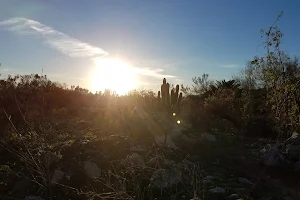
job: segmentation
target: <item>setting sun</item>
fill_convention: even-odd
[[[137,85],[136,75],[133,69],[126,63],[120,60],[116,59],[100,59],[95,62],[95,68],[91,76],[91,87],[93,92],[100,91],[107,89],[114,91],[118,94],[124,94],[128,92],[130,90],[134,89]]]

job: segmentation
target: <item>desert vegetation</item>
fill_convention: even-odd
[[[208,73],[192,78],[193,84],[189,86],[181,85],[173,86],[163,78],[160,91],[145,91],[134,90],[125,95],[120,96],[108,90],[94,94],[79,86],[68,86],[49,80],[46,75],[33,74],[1,77],[0,85],[0,199],[52,199],[184,199],[241,199],[248,200],[261,199],[299,199],[300,152],[298,135],[300,127],[300,70],[298,58],[291,57],[281,49],[282,33],[277,25],[280,15],[270,28],[261,31],[266,52],[264,56],[255,56],[240,74],[229,80],[210,80]]]

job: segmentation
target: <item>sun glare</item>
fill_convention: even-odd
[[[92,74],[91,81],[91,87],[93,92],[100,91],[104,91],[105,89],[109,89],[115,92],[120,95],[124,94],[133,89],[137,86],[136,75],[133,70],[128,64],[117,59],[100,59],[96,61],[95,68]]]

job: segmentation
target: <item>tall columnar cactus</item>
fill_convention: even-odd
[[[163,84],[161,86],[161,91],[158,91],[158,101],[159,107],[166,111],[166,115],[162,123],[164,124],[165,132],[165,144],[166,144],[168,136],[169,131],[173,128],[175,123],[173,122],[172,124],[172,120],[176,119],[171,116],[172,113],[180,114],[180,106],[182,98],[182,93],[179,94],[179,85],[176,85],[176,88],[171,90],[171,95],[170,92],[170,84],[166,82],[166,81],[165,77],[163,80]]]
[[[161,86],[161,91],[158,92],[158,97],[159,101],[168,111],[178,113],[180,112],[180,106],[182,98],[182,93],[179,94],[179,85],[176,85],[176,88],[171,90],[171,95],[170,92],[170,84],[166,82],[166,81],[165,77],[163,80],[163,84]]]
[[[161,91],[162,103],[163,105],[167,106],[169,105],[170,97],[169,90],[170,86],[168,82],[167,84],[165,77],[163,80],[163,84],[161,86]]]
[[[177,83],[176,88],[177,89],[172,89],[171,94],[171,106],[173,110],[173,112],[178,113],[180,112],[180,106],[182,98],[182,93],[179,94],[179,86]]]

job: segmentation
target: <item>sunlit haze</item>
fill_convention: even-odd
[[[114,0],[110,1],[98,0],[83,1],[75,0],[54,1],[20,0],[1,0],[0,5],[0,75],[4,76],[17,74],[44,73],[52,80],[85,88],[93,92],[107,88],[122,94],[133,88],[158,90],[163,78],[167,78],[170,83],[190,85],[194,76],[200,76],[205,72],[213,79],[229,79],[240,72],[245,66],[247,62],[257,55],[261,55],[264,51],[262,44],[260,29],[267,27],[273,22],[279,12],[283,10],[284,15],[279,24],[286,37],[282,43],[282,47],[292,55],[299,55],[300,49],[299,45],[294,45],[299,39],[300,30],[296,25],[300,18],[298,1],[291,1],[287,2],[274,0],[270,3],[266,1],[242,1],[234,0],[222,1],[216,0],[162,1]]]
[[[108,0],[0,0],[0,200],[52,200],[107,199],[148,200],[152,199],[171,200],[300,200],[300,0]]]
[[[137,79],[136,77],[137,75],[132,67],[128,64],[118,59],[112,59],[114,58],[108,59],[104,58],[102,59],[98,59],[95,61],[95,65],[91,75],[91,85],[90,87],[92,92],[103,91],[106,89],[110,89],[110,90],[119,94],[125,94],[129,91],[136,88],[138,85]]]

